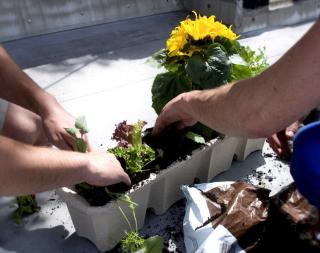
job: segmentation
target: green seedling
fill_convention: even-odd
[[[24,217],[32,214],[35,213],[40,210],[40,208],[37,203],[35,195],[26,195],[28,196],[24,196],[16,197],[16,203],[12,205],[14,206],[12,207],[16,207],[16,209],[11,216],[15,223],[17,224],[21,224],[22,222],[22,218]]]
[[[142,172],[143,172],[143,167],[149,162],[155,160],[155,152],[152,148],[147,145],[142,143],[142,132],[143,128],[147,123],[143,121],[139,121],[135,124],[129,125],[125,120],[117,125],[114,133],[112,139],[117,141],[118,145],[114,148],[110,149],[109,152],[113,153],[116,157],[124,159],[126,163],[126,167],[124,168],[129,175],[134,176]]]
[[[76,118],[75,127],[73,128],[65,128],[66,132],[75,138],[75,142],[74,147],[75,151],[81,152],[82,153],[86,153],[88,150],[88,145],[86,141],[84,140],[83,136],[87,133],[89,132],[86,121],[84,116],[83,116]]]
[[[193,132],[190,132],[190,131],[186,133],[185,136],[187,138],[197,143],[201,144],[205,144],[206,141],[205,141],[204,137],[200,135]]]
[[[131,200],[128,194],[120,195],[122,194],[112,193],[106,189],[107,193],[113,198],[123,202],[124,203],[128,204],[129,209],[134,221],[134,227],[127,216],[119,204],[118,206],[119,210],[129,227],[130,232],[125,231],[125,236],[121,242],[121,248],[124,253],[162,253],[163,247],[163,238],[159,236],[150,237],[146,239],[139,234],[138,228],[138,224],[135,211],[138,204]]]

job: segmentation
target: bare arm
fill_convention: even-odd
[[[198,121],[207,125],[218,131],[228,135],[252,137],[266,137],[286,127],[291,123],[298,119],[320,104],[320,85],[319,81],[320,73],[320,21],[318,21],[302,39],[292,48],[276,63],[263,73],[255,78],[244,80],[234,84],[229,84],[216,89],[204,91],[197,91],[181,94],[167,104],[157,120],[154,132],[156,134],[169,124],[176,122],[181,127],[189,126]]]
[[[56,103],[55,99],[49,94],[43,90],[26,74],[19,68],[3,47],[0,46],[0,97],[6,100],[21,106],[41,116],[41,115],[46,108],[44,108],[44,105],[49,104],[47,105]]]
[[[71,150],[74,140],[72,137],[65,132],[64,128],[73,127],[74,123],[74,118],[60,106],[54,97],[42,89],[26,74],[19,68],[3,47],[0,46],[0,98],[2,98],[29,110],[39,115],[42,120],[44,129],[49,140],[53,144],[62,149]]]
[[[46,148],[35,147],[23,144],[4,137],[0,136],[0,183],[0,196],[7,195],[21,195],[34,193],[56,188],[63,186],[67,186],[82,182],[87,182],[94,185],[99,185],[103,186],[116,183],[122,181],[130,185],[130,180],[127,174],[122,169],[119,163],[114,156],[109,154],[96,152],[84,154],[68,151],[62,151]]]

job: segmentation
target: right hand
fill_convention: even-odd
[[[105,186],[114,184],[122,182],[130,186],[131,186],[131,181],[128,175],[124,171],[119,162],[114,155],[109,153],[103,152],[90,152],[85,154],[87,157],[89,162],[85,171],[84,177],[84,181],[92,185],[99,186]]]
[[[292,148],[289,142],[292,141],[295,135],[301,126],[300,122],[296,121],[289,126],[285,129],[267,138],[267,141],[273,150],[278,156],[281,159],[289,161],[293,152],[291,150]]]
[[[168,125],[175,124],[178,129],[182,129],[186,127],[192,126],[197,123],[198,120],[194,118],[192,112],[190,107],[189,109],[188,103],[190,95],[194,94],[199,91],[195,91],[191,92],[183,93],[174,98],[165,105],[157,119],[155,125],[153,129],[153,135],[159,135]]]

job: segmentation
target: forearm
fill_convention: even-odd
[[[7,138],[0,136],[0,183],[0,196],[7,195],[21,195],[34,193],[63,186],[67,186],[84,181],[87,165],[87,159],[84,154],[74,152],[62,151],[46,148],[41,148],[25,145]]]
[[[254,78],[241,81],[235,84],[226,85],[215,90],[211,90],[202,92],[192,92],[186,96],[186,105],[196,119],[220,132],[230,135],[253,137],[265,137],[282,129],[309,112],[311,110],[319,105],[320,99],[320,87],[319,83],[320,71],[320,24],[319,21],[301,41],[300,41],[277,62],[262,74]]]
[[[43,114],[48,109],[44,106],[50,107],[48,106],[57,104],[56,100],[49,94],[42,89],[26,74],[20,69],[2,46],[0,44],[0,97],[6,100],[19,105],[34,112],[39,115]]]

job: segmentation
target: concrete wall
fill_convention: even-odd
[[[183,9],[180,0],[0,0],[0,41],[4,41],[29,36],[53,32],[90,25],[149,15]]]
[[[273,0],[271,6],[267,6],[255,9],[243,9],[243,0],[181,0],[187,10],[195,10],[205,15],[215,15],[219,21],[220,20],[227,24],[233,25],[233,28],[236,32],[241,33],[272,27],[284,25],[291,25],[315,19],[320,16],[320,0],[282,1],[280,1],[287,4],[280,5],[276,8],[272,5],[280,2],[279,0]]]

